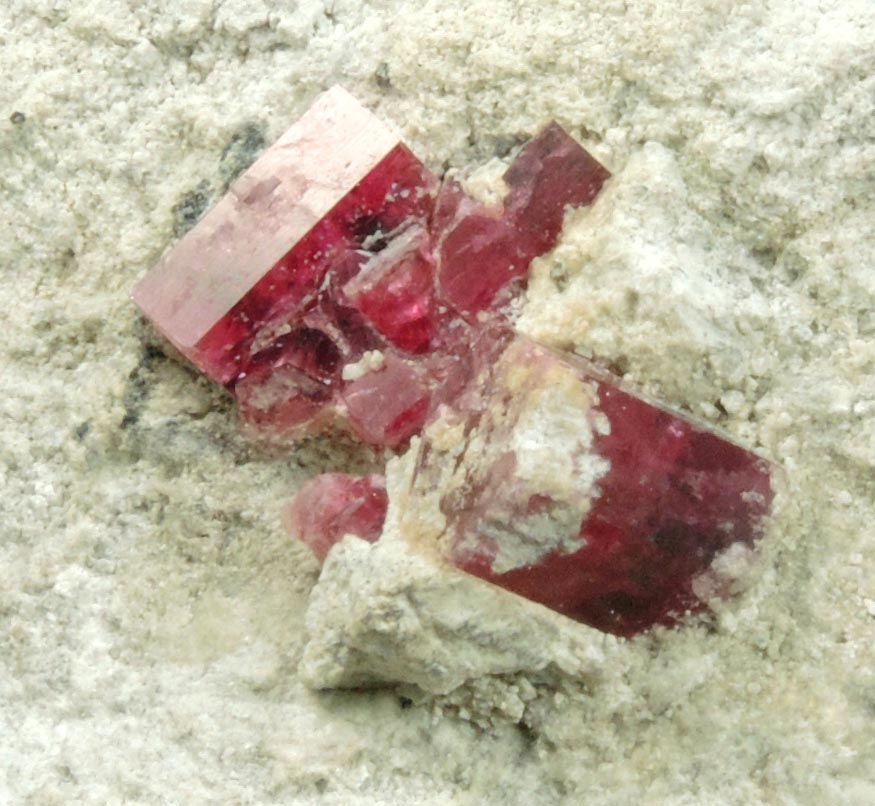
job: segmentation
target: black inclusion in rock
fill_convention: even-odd
[[[210,186],[206,180],[202,180],[197,186],[186,192],[172,208],[173,220],[173,232],[175,237],[180,237],[188,232],[197,222],[209,206],[212,199],[212,194]]]
[[[223,151],[219,165],[219,173],[223,183],[224,191],[245,170],[254,162],[266,145],[263,123],[247,122],[240,127],[231,138]]]

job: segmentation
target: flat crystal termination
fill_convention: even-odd
[[[200,365],[196,345],[226,313],[360,181],[400,143],[399,138],[338,86],[321,95],[306,113],[233,184],[229,191],[179,243],[165,255],[134,289],[133,298],[150,320],[187,357],[209,375],[223,384],[226,380],[211,367]]]
[[[688,612],[704,609],[695,585],[719,555],[736,545],[752,548],[762,536],[773,497],[768,461],[696,423],[630,393],[600,369],[576,357],[564,356],[517,337],[492,361],[484,363],[469,385],[423,433],[409,506],[414,520],[417,502],[431,511],[435,495],[447,526],[438,542],[443,556],[456,567],[598,629],[628,637],[659,624],[673,626]],[[337,477],[330,488],[316,480],[289,504],[288,513],[312,510],[365,512],[365,519],[308,518],[295,533],[322,556],[348,532],[372,541],[378,539],[379,507],[362,507],[384,489],[381,477]]]
[[[371,446],[398,448],[420,431],[435,403],[463,385],[468,373],[466,351],[477,333],[502,321],[502,309],[524,285],[531,260],[556,245],[566,207],[589,204],[610,174],[554,122],[521,151],[505,176],[509,192],[501,209],[491,209],[467,197],[456,181],[439,182],[413,154],[344,92],[334,88],[319,99],[311,111],[243,175],[225,199],[143,280],[133,296],[153,322],[194,364],[237,397],[240,414],[252,433],[281,444],[328,427],[341,427]],[[374,133],[362,157],[361,127]],[[313,146],[323,134],[333,137],[332,149]],[[199,294],[206,297],[205,311],[194,306]],[[222,286],[229,275],[231,290]]]

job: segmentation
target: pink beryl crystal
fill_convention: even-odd
[[[372,543],[379,538],[385,517],[388,501],[383,477],[376,475],[356,477],[341,473],[325,473],[306,483],[285,509],[283,518],[286,528],[309,546],[320,560],[324,559],[331,547],[349,533]]]
[[[371,446],[400,449],[421,433],[410,500],[443,512],[447,526],[433,541],[451,565],[605,631],[627,636],[701,607],[698,582],[730,547],[750,548],[761,537],[773,495],[767,463],[712,431],[637,396],[591,364],[547,350],[514,334],[508,305],[525,286],[531,261],[557,244],[566,209],[591,203],[610,174],[554,122],[520,150],[504,177],[508,195],[491,208],[467,196],[458,181],[437,179],[390,131],[340,88],[330,90],[234,184],[226,197],[137,286],[133,298],[155,325],[191,362],[231,393],[250,432],[281,444],[324,429],[339,427]],[[285,511],[286,526],[321,558],[348,533],[373,542],[379,538],[388,503],[383,477],[331,473],[307,483]]]

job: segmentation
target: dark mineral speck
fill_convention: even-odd
[[[225,189],[245,170],[254,162],[266,145],[264,127],[261,123],[248,122],[239,128],[232,137],[225,148],[220,159],[219,170]]]
[[[176,237],[181,237],[193,227],[208,207],[212,199],[212,192],[208,182],[204,179],[194,188],[186,192],[172,208],[173,218],[173,232]]]
[[[388,89],[392,86],[390,76],[388,63],[382,62],[377,66],[374,75],[375,84],[382,89]]]

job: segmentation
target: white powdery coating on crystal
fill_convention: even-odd
[[[472,555],[487,556],[494,572],[501,573],[536,564],[551,552],[570,553],[586,545],[579,530],[599,492],[598,483],[611,466],[594,448],[594,436],[607,434],[610,424],[598,407],[597,386],[582,376],[579,368],[557,360],[556,355],[523,339],[511,342],[494,367],[484,372],[455,406],[442,409],[438,418],[425,429],[423,462],[415,481],[409,521],[416,522],[416,511],[422,507],[447,513],[448,529],[429,540],[439,540],[443,553],[459,562]],[[472,418],[469,407],[480,413]]]
[[[380,350],[373,350],[365,352],[357,362],[344,365],[342,372],[342,378],[346,381],[350,381],[357,380],[371,372],[381,369],[385,363],[385,358],[383,354]]]
[[[692,583],[692,591],[702,602],[708,602],[717,597],[725,597],[729,594],[738,592],[732,588],[738,580],[742,580],[749,576],[757,561],[756,550],[740,542],[736,542],[730,545],[727,549],[716,556],[708,570],[697,576]]]
[[[610,462],[593,450],[594,417],[598,412],[595,385],[580,380],[574,372],[553,374],[538,388],[512,428],[509,445],[516,459],[514,482],[533,495],[549,496],[553,503],[549,511],[515,516],[502,520],[500,516],[485,522],[483,534],[494,539],[497,551],[491,565],[494,572],[501,573],[535,564],[553,551],[570,552],[582,548],[585,543],[580,536],[580,527],[598,493],[597,482],[610,468]]]

